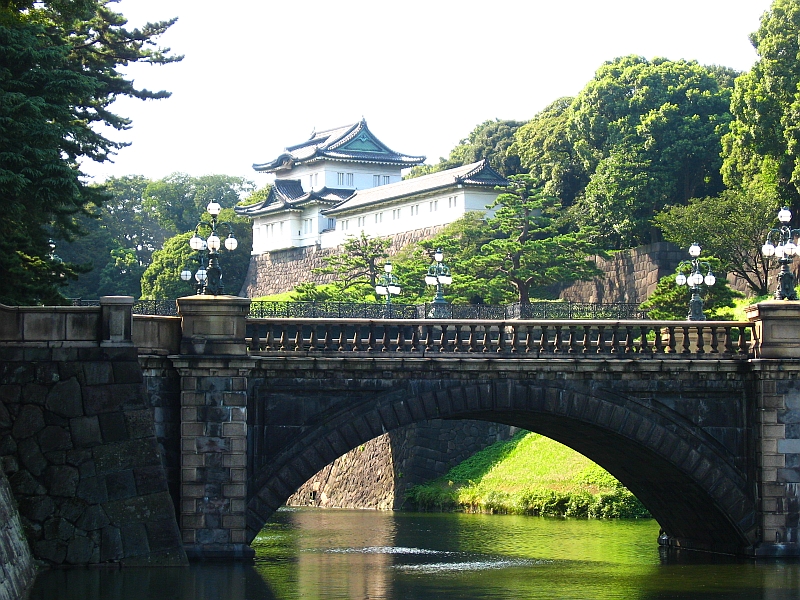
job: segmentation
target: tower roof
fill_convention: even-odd
[[[395,152],[382,143],[367,127],[366,121],[362,118],[358,123],[324,131],[312,133],[311,137],[305,142],[288,147],[275,159],[266,163],[254,164],[253,167],[257,172],[280,173],[289,171],[296,166],[323,160],[396,165],[404,168],[424,163],[425,156],[410,156]]]

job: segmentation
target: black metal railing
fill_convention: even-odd
[[[640,311],[636,303],[587,303],[567,301],[541,301],[528,304],[492,305],[453,304],[437,305],[429,303],[416,305],[394,303],[390,305],[382,303],[268,301],[256,300],[251,302],[249,318],[320,318],[410,319],[423,318],[474,319],[506,320],[511,319],[558,319],[562,320],[583,319],[608,319],[617,320],[648,319],[647,311]],[[136,300],[133,307],[133,314],[171,316],[177,316],[176,300],[172,299]],[[72,299],[72,306],[99,306],[99,300]]]

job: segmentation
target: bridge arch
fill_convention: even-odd
[[[728,449],[684,417],[659,402],[650,402],[575,382],[534,381],[505,379],[470,384],[429,386],[429,382],[407,381],[402,385],[330,411],[312,420],[266,464],[252,474],[247,512],[248,541],[252,541],[276,509],[309,478],[338,457],[385,432],[417,422],[433,419],[470,419],[494,421],[538,432],[577,450],[613,474],[641,500],[662,527],[666,543],[689,548],[740,554],[754,542],[756,531],[756,504],[753,490]]]

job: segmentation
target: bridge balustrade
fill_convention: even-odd
[[[573,358],[603,358],[612,357],[641,358],[650,356],[688,358],[749,358],[752,323],[723,321],[692,322],[581,320],[511,320],[493,321],[483,320],[383,319],[269,318],[256,319],[248,318],[247,323],[247,343],[250,354],[268,356],[282,354],[377,352],[414,355],[455,354],[466,356],[480,356],[495,355],[532,358],[561,356]]]

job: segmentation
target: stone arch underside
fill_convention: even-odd
[[[610,472],[635,494],[660,524],[671,543],[689,548],[741,554],[752,542],[756,524],[756,503],[743,473],[735,467],[732,455],[718,442],[670,409],[609,392],[570,389],[550,383],[505,380],[443,388],[432,392],[415,393],[413,385],[377,393],[374,399],[340,408],[298,436],[252,477],[246,518],[250,542],[287,498],[317,471],[350,450],[387,431],[412,423],[437,418],[489,420],[519,427],[543,434],[577,450]]]

